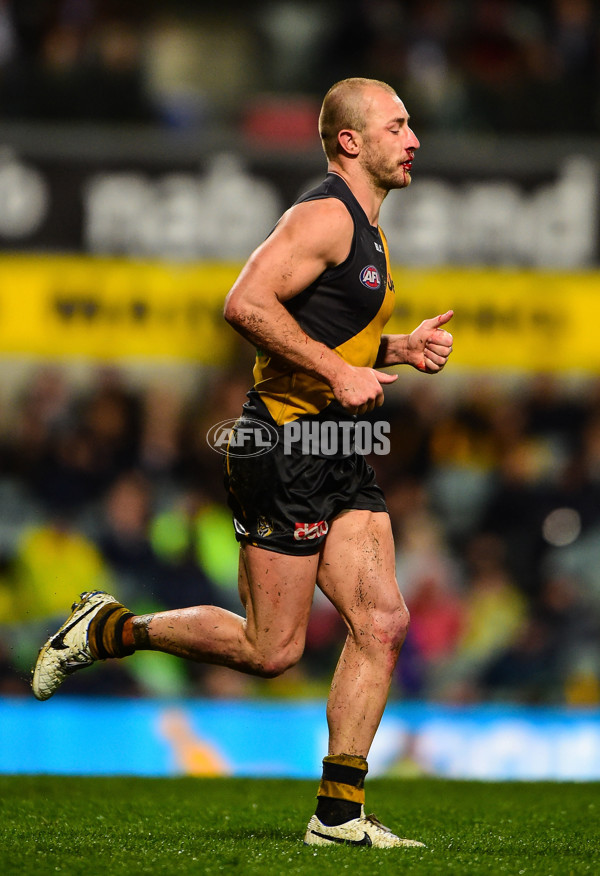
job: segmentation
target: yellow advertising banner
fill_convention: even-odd
[[[225,362],[229,354],[234,335],[223,319],[222,310],[225,297],[239,270],[239,266],[215,264],[185,265],[73,256],[19,256],[0,257],[0,353],[37,355],[47,357],[87,357],[113,361],[136,358],[182,359],[210,364]]]
[[[453,365],[488,370],[583,371],[600,373],[600,350],[593,337],[594,327],[600,319],[600,272],[570,273],[499,269],[443,269],[429,271],[395,270],[396,306],[393,317],[386,330],[393,332],[407,331],[426,317],[452,309],[455,315],[446,328],[454,335]]]
[[[233,348],[234,334],[221,317],[224,298],[239,272],[240,264],[173,264],[75,256],[5,255],[0,258],[0,354],[21,354],[45,357],[85,357],[113,361],[141,358],[186,360],[213,365],[226,362]],[[394,269],[397,305],[387,331],[408,332],[423,319],[453,308],[455,315],[448,327],[455,337],[453,365],[489,370],[574,370],[600,372],[600,346],[594,338],[596,324],[600,324],[600,273],[546,273],[524,270],[458,269],[411,270]]]

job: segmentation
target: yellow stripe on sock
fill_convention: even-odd
[[[367,771],[367,760],[361,756],[345,754],[341,754],[339,755],[328,755],[323,759],[324,763],[328,762],[337,764],[342,766],[346,766],[365,771]]]
[[[337,799],[346,800],[364,805],[365,799],[365,793],[364,788],[359,789],[350,785],[325,780],[321,780],[318,791],[317,796],[322,797],[328,797]]]
[[[124,648],[121,640],[119,622],[122,617],[133,616],[131,612],[121,604],[116,602],[111,602],[101,608],[91,620],[88,632],[88,646],[94,659],[105,659],[109,657],[122,657],[133,653],[133,648]]]

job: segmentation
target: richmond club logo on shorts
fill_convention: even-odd
[[[360,277],[360,282],[367,288],[375,290],[379,288],[381,284],[381,281],[379,273],[377,269],[374,265],[368,265],[361,270]]]
[[[328,523],[325,521],[319,521],[314,523],[295,523],[294,538],[296,540],[302,540],[307,539],[311,540],[327,534],[328,530]]]

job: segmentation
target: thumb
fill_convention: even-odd
[[[447,312],[436,317],[433,321],[436,328],[449,322],[452,317],[453,317],[454,313],[452,310],[448,310]]]
[[[373,369],[373,372],[380,384],[389,384],[394,382],[398,379],[398,374],[391,374],[383,372],[378,371]]]

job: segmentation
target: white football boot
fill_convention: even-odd
[[[35,697],[40,700],[46,700],[51,697],[67,677],[80,669],[86,668],[95,662],[88,645],[88,634],[90,622],[104,605],[118,602],[114,597],[102,591],[82,592],[79,602],[73,604],[71,614],[57,632],[49,638],[40,651],[34,668],[31,684]]]
[[[373,815],[365,815],[363,806],[360,816],[342,824],[331,826],[324,825],[315,814],[310,818],[304,840],[304,844],[323,846],[337,844],[352,846],[368,846],[376,848],[394,848],[399,847],[410,848],[425,847],[424,843],[414,840],[400,838],[394,834]]]

